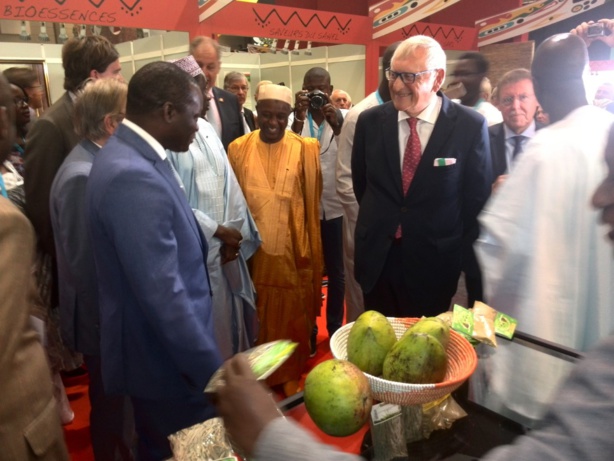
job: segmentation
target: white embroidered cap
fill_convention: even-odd
[[[179,59],[169,61],[176,65],[181,69],[187,73],[192,77],[195,77],[200,74],[204,75],[200,67],[192,55],[187,56]]]
[[[273,84],[267,84],[259,88],[258,95],[258,100],[260,101],[270,99],[278,100],[286,103],[292,106],[292,93],[290,88],[284,86]]]

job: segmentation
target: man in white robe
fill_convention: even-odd
[[[537,97],[554,122],[537,133],[528,145],[505,184],[491,197],[479,219],[482,226],[482,235],[475,245],[484,277],[486,298],[491,306],[518,319],[518,330],[584,352],[614,329],[614,263],[610,244],[605,240],[606,228],[600,224],[599,214],[590,204],[591,196],[607,172],[603,156],[608,130],[614,119],[604,111],[587,104],[583,80],[588,62],[586,48],[581,39],[571,35],[557,35],[538,46],[532,68]],[[487,379],[488,399],[532,420],[539,419],[552,398],[553,392],[569,370],[560,359],[527,355],[526,348],[520,351],[501,346],[479,361]],[[478,371],[472,384],[485,375]]]
[[[217,343],[223,359],[252,347],[257,335],[257,317],[255,303],[255,291],[246,262],[257,250],[261,242],[260,236],[222,144],[212,125],[201,117],[198,121],[199,129],[188,151],[184,153],[167,152],[169,159],[182,181],[187,198],[209,246],[207,264],[212,291],[214,323]],[[190,73],[203,74],[191,55],[174,63]],[[233,246],[238,241],[238,247]]]

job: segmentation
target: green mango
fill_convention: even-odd
[[[430,334],[440,341],[446,350],[449,343],[450,337],[450,328],[445,321],[436,317],[426,317],[421,319],[404,333],[404,336],[413,333],[421,333]]]
[[[374,376],[380,376],[382,373],[382,369],[385,357],[389,351],[397,341],[396,335],[394,329],[386,317],[382,314],[376,311],[367,311],[360,315],[353,325],[348,336],[347,347],[348,360],[364,372]]]
[[[369,383],[365,375],[354,365],[345,360],[332,359],[320,363],[310,371],[306,378],[304,392],[304,401],[307,412],[319,429],[331,436],[343,437],[353,434],[363,427],[369,418],[373,402]]]
[[[420,384],[441,382],[445,376],[447,365],[447,356],[445,348],[436,338],[428,334],[411,332],[397,342],[386,356],[383,367],[383,378],[391,381]]]

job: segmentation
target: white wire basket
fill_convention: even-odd
[[[416,405],[434,401],[450,393],[456,389],[474,372],[477,365],[477,356],[474,348],[464,337],[450,329],[450,341],[447,349],[448,361],[446,373],[443,381],[439,383],[427,384],[413,384],[391,381],[365,373],[370,384],[373,398],[382,402],[404,405]],[[335,332],[330,341],[331,352],[336,359],[347,360],[347,341],[353,322],[343,326]],[[420,319],[416,318],[388,318],[393,327],[397,337],[400,338],[406,330]]]

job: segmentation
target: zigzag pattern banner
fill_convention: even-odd
[[[439,42],[444,49],[449,50],[466,50],[477,49],[477,32],[476,28],[455,26],[419,22],[394,31],[382,37],[378,41],[381,43],[389,44],[398,41],[417,35],[424,35],[432,37]]]
[[[384,0],[374,5],[369,8],[369,15],[372,21],[373,33],[373,39],[380,38],[404,27],[409,26],[450,6],[461,0]]]
[[[282,39],[308,41],[336,44],[346,43],[361,44],[370,39],[370,18],[362,16],[320,11],[315,13],[311,10],[276,6],[264,4],[256,4],[233,1],[209,17],[203,24],[210,31],[229,35],[254,36]],[[207,0],[217,2],[226,0]]]
[[[11,20],[57,22],[105,26],[114,26],[171,30],[189,30],[195,28],[195,19],[198,9],[196,1],[188,1],[178,7],[176,3],[154,0],[4,0],[0,5],[0,18]]]
[[[475,24],[478,29],[478,46],[482,46],[508,39],[549,25],[604,4],[606,0],[542,0],[522,7],[507,11],[501,14],[478,20]]]

